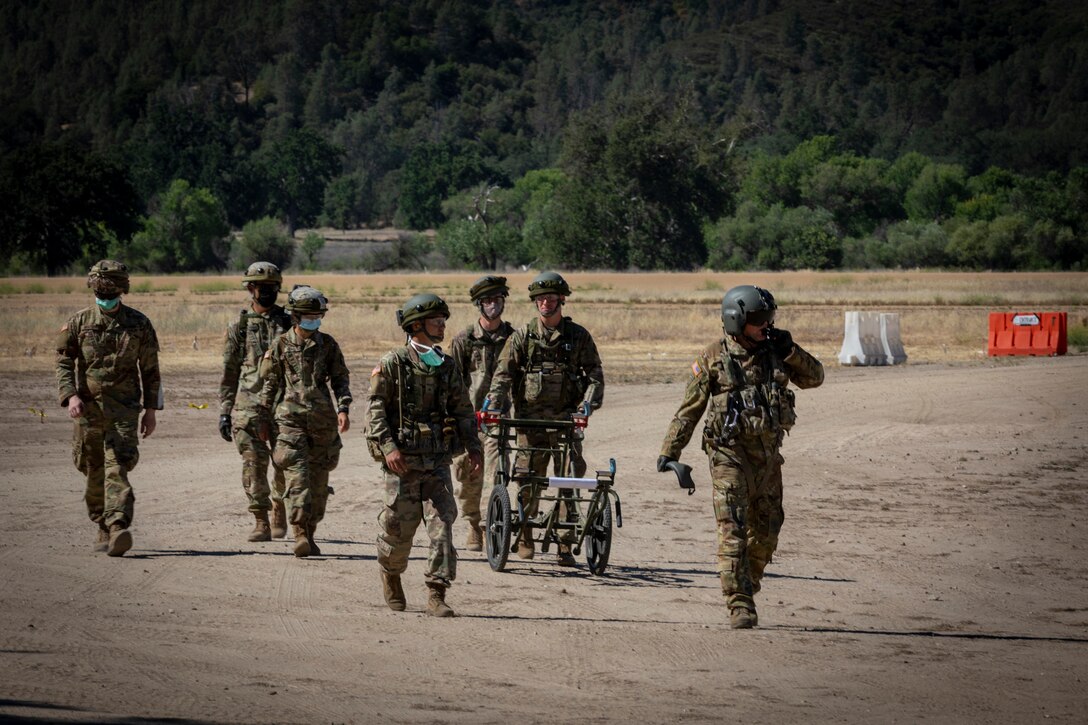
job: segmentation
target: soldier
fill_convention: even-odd
[[[388,352],[372,371],[368,410],[367,444],[372,457],[382,464],[385,506],[380,513],[377,549],[385,600],[390,609],[403,612],[407,604],[399,576],[406,570],[414,534],[424,516],[424,502],[430,502],[435,515],[426,517],[430,548],[425,577],[429,593],[427,609],[432,616],[451,617],[455,613],[445,601],[445,592],[455,578],[457,555],[452,539],[452,527],[457,515],[450,474],[452,455],[462,446],[468,449],[470,471],[475,475],[482,466],[481,444],[475,432],[473,409],[456,364],[436,346],[443,338],[449,311],[447,304],[434,294],[420,294],[410,298],[396,316],[408,338],[406,345]]]
[[[273,447],[273,463],[285,472],[285,503],[295,539],[293,554],[299,558],[322,554],[313,537],[324,515],[328,496],[333,492],[328,483],[329,473],[337,467],[342,446],[340,435],[350,429],[349,411],[352,397],[349,387],[349,372],[340,348],[333,337],[318,330],[329,306],[326,297],[315,288],[296,284],[288,296],[286,309],[292,315],[293,327],[274,341],[264,355],[260,369],[263,384],[258,404],[258,414],[262,422],[259,439],[268,442],[272,436],[269,421],[275,404],[274,421],[279,431]]]
[[[85,500],[90,518],[99,528],[93,549],[118,558],[133,546],[129,527],[133,521],[135,497],[127,475],[139,460],[137,428],[145,439],[156,429],[156,410],[163,409],[163,393],[158,364],[158,340],[153,326],[145,315],[121,303],[121,295],[129,291],[128,267],[114,260],[101,260],[91,268],[86,285],[94,292],[96,304],[73,315],[61,329],[56,340],[56,370],[60,403],[75,421],[73,455],[76,468],[86,476]]]
[[[705,409],[709,406],[701,443],[709,458],[714,490],[713,499],[718,529],[718,556],[722,591],[729,609],[731,628],[750,628],[758,624],[753,595],[758,592],[765,567],[771,562],[783,521],[781,464],[784,458],[778,453],[784,436],[795,423],[794,394],[787,386],[791,382],[803,389],[820,386],[824,377],[822,364],[793,341],[789,332],[772,327],[777,307],[770,291],[746,284],[730,289],[722,299],[722,318],[725,337],[707,346],[693,363],[684,398],[666,433],[656,468],[662,472],[681,455]]]
[[[480,312],[479,319],[456,335],[451,344],[450,355],[457,364],[475,411],[479,411],[489,390],[493,373],[501,349],[513,331],[513,327],[501,318],[509,291],[506,277],[488,275],[479,279],[469,290],[470,298]],[[480,505],[484,481],[491,484],[499,464],[498,442],[495,438],[479,433],[484,455],[483,469],[474,473],[471,469],[469,455],[463,454],[454,460],[454,471],[460,486],[458,497],[461,502],[461,514],[467,520],[469,527],[466,548],[471,551],[481,551],[483,543],[480,525],[481,516]]]
[[[283,472],[274,466],[273,485],[271,496],[267,476],[270,458],[270,446],[259,438],[260,422],[257,411],[262,385],[258,372],[261,360],[273,341],[292,327],[291,317],[275,302],[283,281],[280,270],[273,263],[258,261],[249,266],[243,278],[243,285],[252,297],[249,307],[241,310],[238,320],[227,326],[223,357],[224,368],[219,391],[220,408],[219,431],[225,441],[234,440],[243,460],[242,483],[249,503],[248,509],[256,518],[255,528],[248,536],[248,542],[266,541],[287,536],[286,518],[283,500],[285,488]],[[270,441],[274,446],[277,434],[274,422],[263,421],[268,424]],[[272,513],[271,525],[268,518],[270,508]]]
[[[595,344],[588,330],[562,315],[562,308],[572,291],[563,277],[555,272],[542,272],[528,286],[530,300],[536,305],[538,317],[514,332],[500,354],[489,393],[489,409],[506,411],[512,403],[517,417],[541,420],[569,421],[575,415],[588,415],[603,404],[604,386],[603,367]],[[533,431],[519,434],[519,446],[555,450],[559,435],[554,431]],[[515,467],[531,469],[535,475],[547,476],[550,453],[542,452],[523,460],[520,453]],[[576,437],[570,445],[570,466],[575,477],[583,477],[587,466],[582,454],[582,441]],[[534,557],[534,544],[528,530],[524,530],[518,542],[518,555],[526,560]],[[576,566],[568,541],[561,541],[557,553],[559,565]],[[553,462],[554,475],[566,476],[572,473],[560,469],[562,462],[557,459]],[[527,511],[527,515],[534,516],[536,511]]]

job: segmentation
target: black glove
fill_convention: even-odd
[[[219,416],[219,432],[223,439],[228,442],[232,441],[232,435],[231,416],[225,414]]]
[[[785,358],[792,352],[794,345],[791,334],[788,330],[784,330],[771,327],[767,332],[768,338],[773,349],[780,357]]]
[[[664,455],[660,455],[657,461],[657,472],[664,472],[668,470],[667,465],[671,462],[675,461],[677,459]]]

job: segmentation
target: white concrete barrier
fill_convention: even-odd
[[[846,311],[845,316],[844,340],[839,355],[839,362],[843,365],[888,365],[904,363],[907,358],[900,336],[899,313],[887,313],[852,311]]]

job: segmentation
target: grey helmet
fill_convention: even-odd
[[[722,300],[722,321],[725,332],[731,335],[741,335],[746,324],[760,324],[774,321],[777,306],[773,296],[770,292],[762,288],[750,285],[740,285],[728,290]]]
[[[410,332],[412,323],[432,317],[443,317],[447,319],[451,316],[447,303],[443,299],[432,293],[421,293],[410,298],[401,309],[397,310],[396,315],[398,323],[404,331]]]
[[[296,315],[309,314],[326,314],[328,307],[328,300],[322,293],[311,286],[296,284],[289,293],[285,309],[289,312]]]

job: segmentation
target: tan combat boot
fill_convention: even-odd
[[[293,524],[292,528],[295,539],[295,543],[293,549],[294,556],[301,558],[308,557],[311,552],[310,542],[307,535],[307,531],[305,527]]]
[[[389,608],[394,611],[404,611],[406,607],[406,599],[403,589],[401,585],[400,576],[395,574],[388,574],[382,570],[381,575],[383,586],[383,592],[385,600]]]
[[[321,551],[314,539],[315,531],[316,533],[317,523],[311,523],[307,525],[307,537],[310,547],[310,555],[315,556],[321,556]]]
[[[469,522],[469,528],[465,548],[470,551],[482,551],[483,545],[482,531],[478,523]]]
[[[519,538],[517,552],[518,556],[523,559],[530,560],[534,558],[535,550],[535,544],[531,537],[531,533],[526,529]]]
[[[108,550],[110,537],[108,528],[104,527],[103,525],[99,524],[94,545],[93,546],[93,551],[98,552],[105,552]]]
[[[431,616],[440,617],[452,617],[456,616],[454,610],[446,603],[444,598],[446,589],[445,585],[433,582],[428,582],[427,586],[430,591],[427,606],[427,611]]]
[[[268,516],[268,512],[264,510],[254,511],[255,521],[255,527],[252,532],[248,535],[247,540],[251,542],[271,541],[272,537]]]
[[[107,551],[108,556],[115,557],[120,557],[131,548],[133,541],[131,532],[125,527],[118,523],[113,523],[109,529],[109,539]]]
[[[271,521],[271,537],[278,539],[286,538],[287,530],[287,525],[285,507],[284,501],[279,501],[273,500],[273,505]]]
[[[745,607],[735,607],[730,610],[730,626],[734,629],[743,629],[756,627],[758,623],[758,618],[754,609],[750,610]]]

